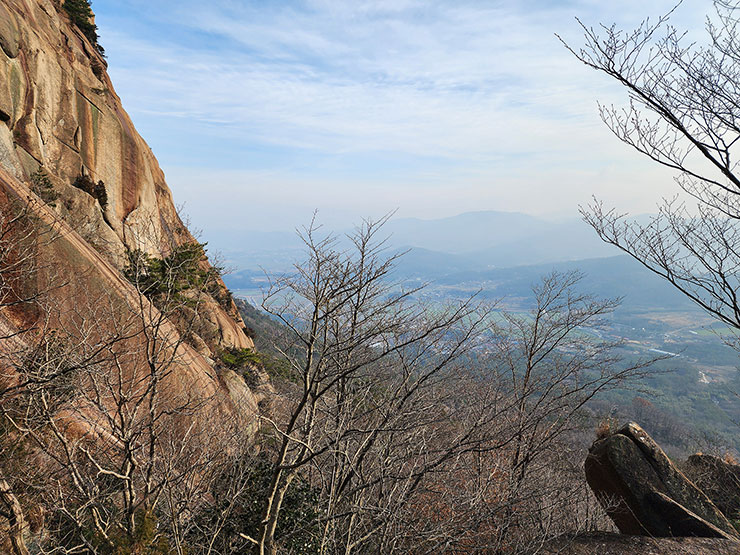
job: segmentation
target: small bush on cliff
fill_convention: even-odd
[[[98,43],[99,37],[97,33],[97,26],[91,20],[93,16],[89,0],[65,0],[63,6],[66,12],[69,14],[72,21],[95,47],[100,54],[104,56],[104,48]]]
[[[55,190],[51,181],[48,175],[43,168],[40,168],[31,175],[31,187],[34,193],[41,198],[41,200],[51,207],[55,207],[55,201],[59,198],[59,194]]]
[[[123,273],[133,283],[151,300],[167,298],[184,300],[181,294],[187,290],[210,295],[227,313],[231,312],[233,305],[233,296],[220,279],[225,268],[209,263],[206,252],[207,243],[192,242],[175,247],[171,254],[163,259],[152,257],[137,249],[128,252],[129,263]]]
[[[229,289],[221,284],[219,280],[214,280],[209,289],[209,293],[227,313],[231,313],[234,301],[233,295]],[[219,269],[219,274],[221,274],[221,269]]]
[[[87,175],[82,174],[71,184],[75,187],[87,193],[97,199],[102,209],[105,210],[108,202],[107,192],[104,183],[100,180],[96,183]]]
[[[163,304],[174,301],[187,303],[188,299],[184,294],[187,290],[209,292],[213,283],[217,281],[219,274],[219,268],[206,266],[205,244],[194,242],[181,245],[175,248],[170,255],[162,259],[151,256],[140,250],[132,250],[128,252],[128,262],[123,274],[148,298],[161,308]]]
[[[243,348],[231,347],[220,352],[219,357],[222,363],[230,369],[239,369],[244,367],[248,364],[256,364],[260,365],[262,362],[259,354],[248,348]]]
[[[253,365],[255,365],[269,375],[271,379],[279,378],[286,381],[295,383],[299,383],[299,378],[296,373],[286,361],[273,355],[268,352],[258,352],[248,348],[239,348],[233,347],[219,351],[219,358],[222,364],[228,368],[234,370],[240,370],[247,384],[251,386],[257,385],[256,374]]]

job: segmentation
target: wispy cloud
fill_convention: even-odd
[[[619,101],[620,91],[576,63],[553,35],[556,31],[578,44],[579,34],[573,15],[594,23],[602,21],[631,26],[647,15],[657,15],[673,6],[669,0],[646,4],[635,0],[613,3],[580,0],[568,2],[453,2],[412,0],[339,2],[319,0],[292,3],[219,0],[208,3],[187,0],[152,4],[131,0],[128,6],[96,0],[103,43],[110,54],[112,76],[128,110],[168,169],[185,176],[184,166],[229,173],[234,192],[241,174],[246,188],[255,180],[272,185],[273,197],[264,206],[310,182],[316,204],[336,205],[336,183],[354,179],[355,187],[390,195],[385,201],[391,207],[407,203],[410,213],[429,202],[418,202],[418,196],[431,187],[439,194],[438,205],[425,208],[438,214],[451,209],[449,199],[458,194],[457,209],[483,208],[481,200],[506,202],[505,208],[539,212],[584,202],[583,194],[612,179],[601,177],[610,160],[635,161],[601,126],[595,112],[595,99]],[[699,30],[705,2],[685,6],[678,12],[679,23]],[[634,162],[641,175],[623,178],[626,199],[656,173]],[[562,191],[572,191],[572,198],[542,196],[544,180]],[[349,208],[361,195],[340,195]]]

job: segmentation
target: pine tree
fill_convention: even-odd
[[[98,43],[97,26],[91,21],[93,14],[89,0],[65,0],[63,7],[71,17],[72,21],[95,47],[102,56],[105,50]]]

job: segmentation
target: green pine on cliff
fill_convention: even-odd
[[[63,7],[70,16],[72,21],[95,47],[102,56],[104,53],[104,49],[98,42],[97,26],[92,22],[93,14],[89,0],[65,0]]]

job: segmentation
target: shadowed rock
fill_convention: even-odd
[[[688,458],[685,467],[685,473],[712,501],[727,518],[735,520],[740,518],[740,465],[728,462],[712,455],[696,454]]]
[[[0,4],[0,49],[10,58],[14,58],[18,56],[19,50],[19,32],[14,20],[7,8]]]
[[[622,533],[631,535],[720,537],[729,538],[738,536],[727,519],[704,493],[685,477],[646,432],[635,423],[629,423],[613,434],[594,443],[589,451],[585,466],[587,481],[602,505]]]

